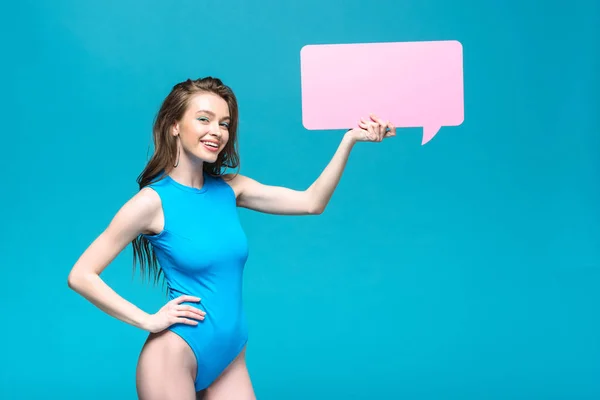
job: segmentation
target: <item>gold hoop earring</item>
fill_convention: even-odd
[[[176,163],[174,165],[175,169],[177,167],[179,163],[180,153],[180,147],[178,143],[177,145],[177,154]]]

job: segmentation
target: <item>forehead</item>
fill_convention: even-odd
[[[213,93],[199,93],[192,96],[189,101],[188,112],[195,114],[199,111],[202,110],[208,111],[213,113],[219,118],[229,117],[229,110],[227,102],[219,96]]]

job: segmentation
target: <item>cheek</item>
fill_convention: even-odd
[[[206,124],[201,123],[195,120],[191,120],[193,121],[186,121],[186,122],[182,127],[182,131],[186,133],[189,136],[198,136],[205,133],[209,130],[210,127]]]
[[[196,133],[188,131],[183,132],[183,130],[180,134],[182,144],[186,145],[186,147],[189,147],[197,142],[197,137]]]
[[[199,140],[200,135],[194,132],[190,132],[188,131],[184,135],[182,131],[181,138],[181,143],[183,147],[189,151],[195,151],[192,149],[194,149],[198,148],[201,144]]]
[[[181,135],[185,142],[189,144],[196,144],[201,137],[205,135],[209,131],[206,127],[200,124],[189,124],[184,127],[181,132]]]
[[[229,132],[227,130],[223,130],[222,133],[222,139],[223,143],[227,143],[229,140]]]

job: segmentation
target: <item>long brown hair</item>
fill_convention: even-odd
[[[176,139],[171,133],[171,129],[175,123],[181,119],[186,111],[191,97],[200,93],[213,93],[221,97],[227,102],[230,114],[229,139],[226,145],[214,163],[203,162],[203,170],[213,176],[223,176],[225,168],[238,168],[240,163],[239,159],[237,134],[238,126],[238,106],[237,99],[233,91],[218,78],[206,77],[195,80],[188,79],[175,85],[164,100],[156,116],[153,127],[153,135],[154,153],[137,179],[140,190],[162,176],[169,173],[174,167],[177,155]],[[159,268],[157,260],[148,240],[141,235],[132,241],[134,270],[137,258],[143,276],[148,265],[148,274],[156,283],[162,274],[162,269]]]

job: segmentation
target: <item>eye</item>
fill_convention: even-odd
[[[228,130],[229,126],[229,123],[226,122],[221,124],[226,127]]]
[[[199,117],[198,119],[199,121],[204,122],[208,121],[208,118],[204,117]]]

